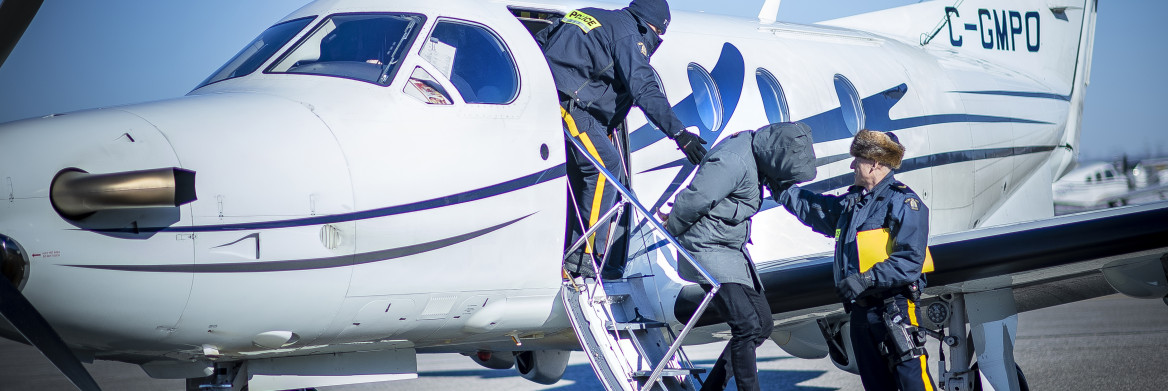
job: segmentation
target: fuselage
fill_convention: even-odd
[[[251,358],[375,347],[407,347],[425,351],[505,350],[547,348],[573,349],[576,342],[557,302],[567,206],[564,145],[554,84],[540,48],[516,15],[522,12],[566,13],[585,3],[515,4],[504,1],[385,2],[336,0],[312,2],[281,21],[302,24],[251,71],[214,81],[176,99],[13,122],[0,126],[0,177],[6,177],[10,199],[0,207],[0,233],[17,240],[32,258],[21,290],[69,342],[97,356],[144,363],[158,357],[196,360],[211,350],[227,358]],[[772,24],[676,11],[669,32],[652,62],[679,117],[712,143],[726,135],[780,121],[802,120],[813,127],[819,176],[807,188],[838,193],[852,183],[848,152],[852,134],[860,128],[896,132],[908,151],[897,178],[912,187],[930,208],[933,235],[980,227],[1028,180],[1045,177],[1045,187],[1065,166],[1062,146],[1072,105],[1067,87],[940,49],[924,48],[885,36],[833,27]],[[61,170],[74,167],[93,173],[119,172],[176,166],[196,173],[197,200],[175,208],[107,210],[76,221],[60,216],[49,200],[50,183]],[[398,62],[386,81],[288,71],[299,65],[280,65],[302,45],[321,45],[320,28],[339,14],[406,16],[417,22],[403,36]],[[680,152],[635,109],[626,122],[632,188],[645,206],[660,205],[681,187],[692,171]],[[473,70],[448,48],[427,43],[444,28],[495,38],[512,65],[513,89],[471,93],[458,74]],[[815,234],[772,203],[755,218],[751,251],[756,262],[831,251],[831,239]],[[293,335],[281,344],[258,343],[260,335]],[[685,282],[673,278],[672,293]]]

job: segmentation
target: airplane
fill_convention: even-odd
[[[417,377],[417,353],[461,353],[488,368],[516,368],[523,377],[546,384],[559,380],[571,351],[582,348],[561,301],[566,212],[565,146],[551,73],[532,35],[575,8],[623,8],[624,3],[554,0],[395,2],[364,0],[318,0],[279,20],[185,96],[162,101],[52,115],[0,124],[0,188],[9,198],[0,208],[0,311],[11,325],[0,325],[0,336],[36,345],[80,389],[98,389],[78,361],[111,360],[138,364],[152,378],[187,379],[187,389],[289,389]],[[681,120],[710,142],[773,122],[802,121],[812,127],[819,172],[805,188],[836,195],[852,183],[848,152],[850,136],[861,128],[895,132],[909,151],[897,177],[917,191],[932,211],[930,244],[936,264],[921,302],[922,322],[945,340],[952,360],[939,379],[942,389],[1019,389],[1025,385],[1011,351],[1019,312],[1120,292],[1136,298],[1168,296],[1168,205],[1161,203],[1053,218],[1051,183],[1068,171],[1076,155],[1093,42],[1096,0],[971,0],[953,4],[926,2],[810,25],[776,22],[777,0],[766,3],[758,21],[674,10],[672,26],[651,63]],[[831,240],[813,233],[771,201],[755,218],[750,250],[764,279],[776,326],[772,340],[797,358],[830,358],[839,368],[854,371],[845,318],[831,285]],[[636,199],[656,209],[683,187],[695,168],[634,109],[619,133]],[[712,313],[694,317],[701,290],[672,272],[679,256],[652,240],[627,245],[645,261],[629,263],[627,273],[652,274],[653,294],[672,327],[697,321],[687,345],[721,340],[726,329]],[[7,54],[37,10],[0,2],[0,20],[21,20],[2,31]]]
[[[1103,206],[1114,206],[1118,205],[1111,200],[1131,191],[1127,178],[1123,171],[1116,168],[1114,164],[1103,162],[1097,162],[1077,167],[1053,184],[1054,198],[1056,205],[1067,207],[1089,208]]]

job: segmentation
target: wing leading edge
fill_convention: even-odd
[[[1116,278],[1104,272],[1108,269],[1143,262],[1160,261],[1168,249],[1168,202],[1074,214],[1035,221],[981,229],[933,237],[930,242],[937,269],[928,275],[927,294],[936,295],[953,292],[979,292],[1010,287],[1015,289],[1019,312],[1110,294],[1118,290]],[[759,269],[773,313],[779,314],[837,304],[838,300],[832,285],[832,253],[791,260],[779,260],[761,263]],[[680,293],[675,308],[675,314],[680,321],[686,322],[700,300],[702,289],[690,285]],[[724,322],[708,312],[698,324],[709,325]],[[1166,279],[1162,274],[1145,276],[1152,279]],[[1100,287],[1105,279],[1113,287]]]

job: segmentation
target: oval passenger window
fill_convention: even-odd
[[[756,80],[761,94],[765,112],[769,123],[787,122],[791,121],[787,102],[782,87],[772,73],[763,68],[756,69]]]
[[[700,118],[707,129],[713,131],[719,131],[722,125],[722,104],[720,94],[708,71],[696,63],[690,63],[687,69],[689,80],[693,94],[694,103],[697,109]]]
[[[845,126],[850,133],[854,135],[860,130],[865,128],[865,118],[862,106],[862,101],[857,91],[851,82],[847,78],[837,73],[834,78],[835,87],[840,104],[841,112]]]

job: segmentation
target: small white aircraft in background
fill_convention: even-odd
[[[0,325],[0,336],[34,342],[81,389],[97,388],[75,357],[137,363],[153,378],[188,378],[188,390],[209,385],[256,389],[292,388],[415,377],[417,353],[459,352],[491,368],[517,368],[527,378],[552,383],[562,375],[568,351],[581,349],[559,301],[566,212],[565,147],[550,70],[532,34],[567,12],[584,6],[623,7],[582,1],[520,0],[409,2],[322,0],[305,5],[268,29],[186,96],[157,102],[55,115],[0,125],[0,195],[0,244],[3,251],[0,311],[13,325]],[[1168,206],[1161,204],[1053,218],[1051,184],[1074,162],[1091,54],[1097,0],[969,0],[953,6],[932,1],[813,25],[778,23],[764,13],[758,21],[676,11],[665,43],[652,61],[680,118],[712,143],[732,132],[790,120],[806,122],[815,132],[818,178],[806,187],[837,194],[852,183],[848,152],[851,135],[862,128],[896,132],[909,154],[897,176],[920,193],[930,208],[935,271],[929,275],[923,323],[944,333],[954,355],[941,380],[945,389],[967,389],[978,378],[997,389],[1020,386],[1011,350],[1018,312],[1119,292],[1155,299],[1167,296]],[[752,253],[764,278],[776,325],[775,342],[798,358],[830,357],[840,367],[852,371],[846,321],[831,286],[831,244],[772,203],[755,218]],[[647,205],[660,206],[682,187],[694,168],[636,112],[621,131],[635,193]],[[656,275],[654,291],[671,326],[687,322],[700,289],[672,274],[673,254],[653,241],[628,246],[650,260],[628,268]],[[0,17],[22,20],[2,30],[6,55],[35,11],[4,1]],[[708,314],[686,343],[710,343],[726,328]]]
[[[1056,213],[1064,213],[1151,202],[1168,199],[1168,158],[1146,159],[1131,167],[1125,157],[1122,166],[1131,168],[1119,169],[1120,163],[1095,162],[1078,166],[1053,183],[1053,198],[1056,208]]]
[[[1054,202],[1058,205],[1086,208],[1117,205],[1106,205],[1108,201],[1126,193],[1130,191],[1128,180],[1124,172],[1118,169],[1112,163],[1097,162],[1077,167],[1055,182],[1053,186]]]

